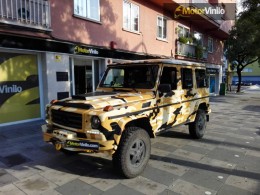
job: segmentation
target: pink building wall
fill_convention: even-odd
[[[140,33],[135,33],[123,30],[123,0],[100,0],[101,12],[101,23],[94,22],[73,16],[73,0],[67,0],[59,1],[51,0],[51,5],[52,31],[52,37],[59,40],[70,41],[78,43],[104,47],[109,47],[111,41],[116,42],[116,49],[148,54],[161,55],[169,57],[174,56],[176,44],[175,43],[177,36],[175,32],[175,28],[179,22],[171,19],[167,21],[167,41],[156,40],[157,30],[156,26],[158,15],[163,15],[163,8],[148,1],[139,0],[129,1],[139,5],[140,16]],[[208,54],[207,62],[214,64],[222,64],[221,59],[223,51],[223,43],[219,39],[212,37],[214,40],[214,52]],[[199,31],[200,27],[193,26],[191,28]],[[204,35],[207,40],[207,34],[204,34],[206,32],[202,32]],[[173,18],[170,14],[168,17]]]

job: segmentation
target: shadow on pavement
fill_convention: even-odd
[[[170,157],[163,157],[155,155],[152,154],[150,158],[150,159],[164,162],[171,163],[178,165],[185,166],[198,169],[206,170],[214,172],[217,172],[225,174],[249,178],[259,180],[260,176],[260,174],[247,171],[237,170],[231,170],[219,167],[215,167],[210,165],[198,163],[199,162],[194,162],[178,159]]]
[[[243,109],[243,110],[256,112],[260,112],[260,106],[256,105],[247,105],[249,106],[245,106]]]

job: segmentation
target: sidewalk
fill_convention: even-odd
[[[152,152],[149,164],[142,175],[133,179],[124,179],[113,172],[111,158],[100,154],[66,156],[60,152],[55,151],[54,147],[43,142],[40,127],[43,121],[5,127],[0,127],[0,194],[18,195],[23,194],[44,194],[48,195],[57,194],[67,195],[80,194],[122,194],[126,195],[137,194],[163,194],[212,195],[216,194],[223,195],[229,195],[260,194],[260,91],[247,91],[240,94],[231,93],[224,96],[211,97],[212,112],[205,137],[201,140],[193,140],[189,137],[187,126],[180,127],[174,131],[170,131],[152,140]]]

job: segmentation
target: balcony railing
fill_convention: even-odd
[[[3,23],[15,25],[26,27],[39,29],[46,30],[50,30],[51,26],[50,9],[50,5],[48,1],[46,0],[0,0],[0,23]]]
[[[206,49],[203,49],[202,53],[199,53],[197,50],[197,45],[194,45],[182,43],[179,41],[177,41],[177,54],[175,55],[182,56],[187,58],[191,58],[199,60],[206,60],[208,56],[208,53]]]

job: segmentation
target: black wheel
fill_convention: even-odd
[[[194,122],[189,124],[189,132],[192,138],[199,139],[203,137],[205,133],[206,125],[206,115],[204,110],[200,110],[200,108],[197,112],[196,117]]]
[[[147,132],[143,129],[135,127],[128,127],[124,132],[121,138],[121,140],[119,146],[117,150],[113,155],[113,164],[116,170],[117,170],[121,173],[126,177],[128,178],[132,178],[137,176],[142,173],[150,157],[151,147],[150,137],[149,136]]]

